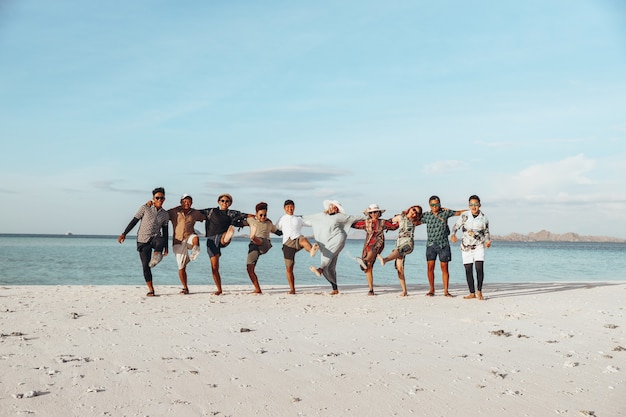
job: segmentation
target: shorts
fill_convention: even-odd
[[[193,234],[188,237],[187,241],[179,244],[174,244],[172,247],[173,252],[174,252],[179,270],[184,269],[190,261],[188,253],[188,250],[193,247],[193,240],[197,235]]]
[[[406,255],[411,254],[414,249],[414,245],[412,241],[410,242],[397,242],[400,244],[397,244],[395,249],[396,249],[401,257],[403,257]]]
[[[482,245],[478,245],[473,249],[466,250],[461,252],[462,256],[463,264],[472,264],[477,261],[484,261],[485,257],[485,250],[484,245],[480,244]]]
[[[208,236],[207,239],[207,252],[209,257],[211,258],[215,256],[220,256],[221,254],[220,245],[222,233],[218,235],[212,236]]]
[[[300,243],[300,237],[296,238],[298,239],[293,239],[289,238],[285,243],[284,241],[283,245],[294,249],[297,251],[301,250],[302,248],[301,244]]]
[[[283,243],[282,252],[283,250],[284,260],[286,267],[289,267],[295,264],[295,257],[296,253],[302,249],[299,241],[299,237],[298,239],[289,239]]]
[[[426,261],[434,261],[439,257],[440,262],[451,262],[451,252],[449,244],[443,247],[437,244],[433,244],[426,247]]]
[[[267,253],[272,246],[270,239],[263,239],[263,243],[261,245],[257,245],[251,242],[249,245],[249,251],[247,256],[246,265],[256,264],[260,255]]]

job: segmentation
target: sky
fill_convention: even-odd
[[[620,0],[488,1],[266,1],[135,1],[2,0],[0,8],[0,233],[119,234],[158,185],[166,188],[165,208],[176,207],[183,192],[193,195],[195,208],[216,207],[219,193],[233,194],[233,209],[252,213],[257,202],[267,201],[271,220],[281,216],[284,199],[295,199],[297,215],[321,212],[323,199],[338,199],[350,214],[360,213],[371,203],[379,204],[389,217],[417,203],[427,209],[429,196],[438,194],[444,207],[465,210],[470,194],[479,195],[493,235],[544,231],[626,238],[626,3]]]

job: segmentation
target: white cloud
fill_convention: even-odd
[[[512,176],[509,189],[516,194],[530,196],[536,195],[548,197],[553,197],[557,194],[567,192],[567,190],[580,185],[590,185],[594,183],[588,175],[596,166],[596,161],[585,157],[582,153],[556,162],[534,165],[522,170],[519,174]]]

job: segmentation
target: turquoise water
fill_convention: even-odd
[[[143,278],[135,240],[130,238],[121,246],[113,236],[0,235],[0,285],[143,285]],[[609,243],[495,242],[487,252],[485,266],[485,283],[585,281],[626,281],[626,243]],[[245,263],[248,240],[236,238],[222,253],[220,269],[224,286],[249,284]],[[256,269],[261,285],[286,285],[280,239],[275,239],[273,248],[260,258]],[[363,240],[348,240],[338,262],[339,285],[366,284],[365,278],[354,259],[361,254]],[[406,276],[408,284],[426,284],[425,242],[416,240],[416,249],[406,259]],[[213,285],[209,261],[203,241],[203,253],[187,267],[190,285]],[[296,285],[327,285],[326,281],[315,276],[307,268],[319,262],[319,256],[312,259],[302,250],[296,257]],[[154,282],[158,285],[179,285],[175,259],[172,253],[153,269]],[[374,274],[375,284],[397,285],[397,276],[392,263],[382,267],[376,263]],[[458,245],[453,245],[453,258],[450,264],[450,283],[466,283]],[[395,242],[389,239],[383,254],[388,254]],[[438,266],[436,272],[436,286],[442,285]]]

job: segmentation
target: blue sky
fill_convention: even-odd
[[[445,208],[466,208],[468,195],[479,194],[494,234],[546,230],[626,237],[626,3],[616,0],[503,2],[499,1],[269,1],[113,1],[103,2],[12,0],[0,2],[0,163],[1,233],[119,234],[156,185],[167,189],[166,207],[177,205],[181,193],[193,194],[195,208],[213,207],[220,192],[234,195],[233,208],[249,212],[259,200],[268,202],[270,219],[279,218],[285,198],[295,199],[297,214],[321,212],[323,199],[339,199],[350,213],[358,213],[371,203],[378,203],[391,215],[417,203],[426,208],[429,195],[439,195]]]

